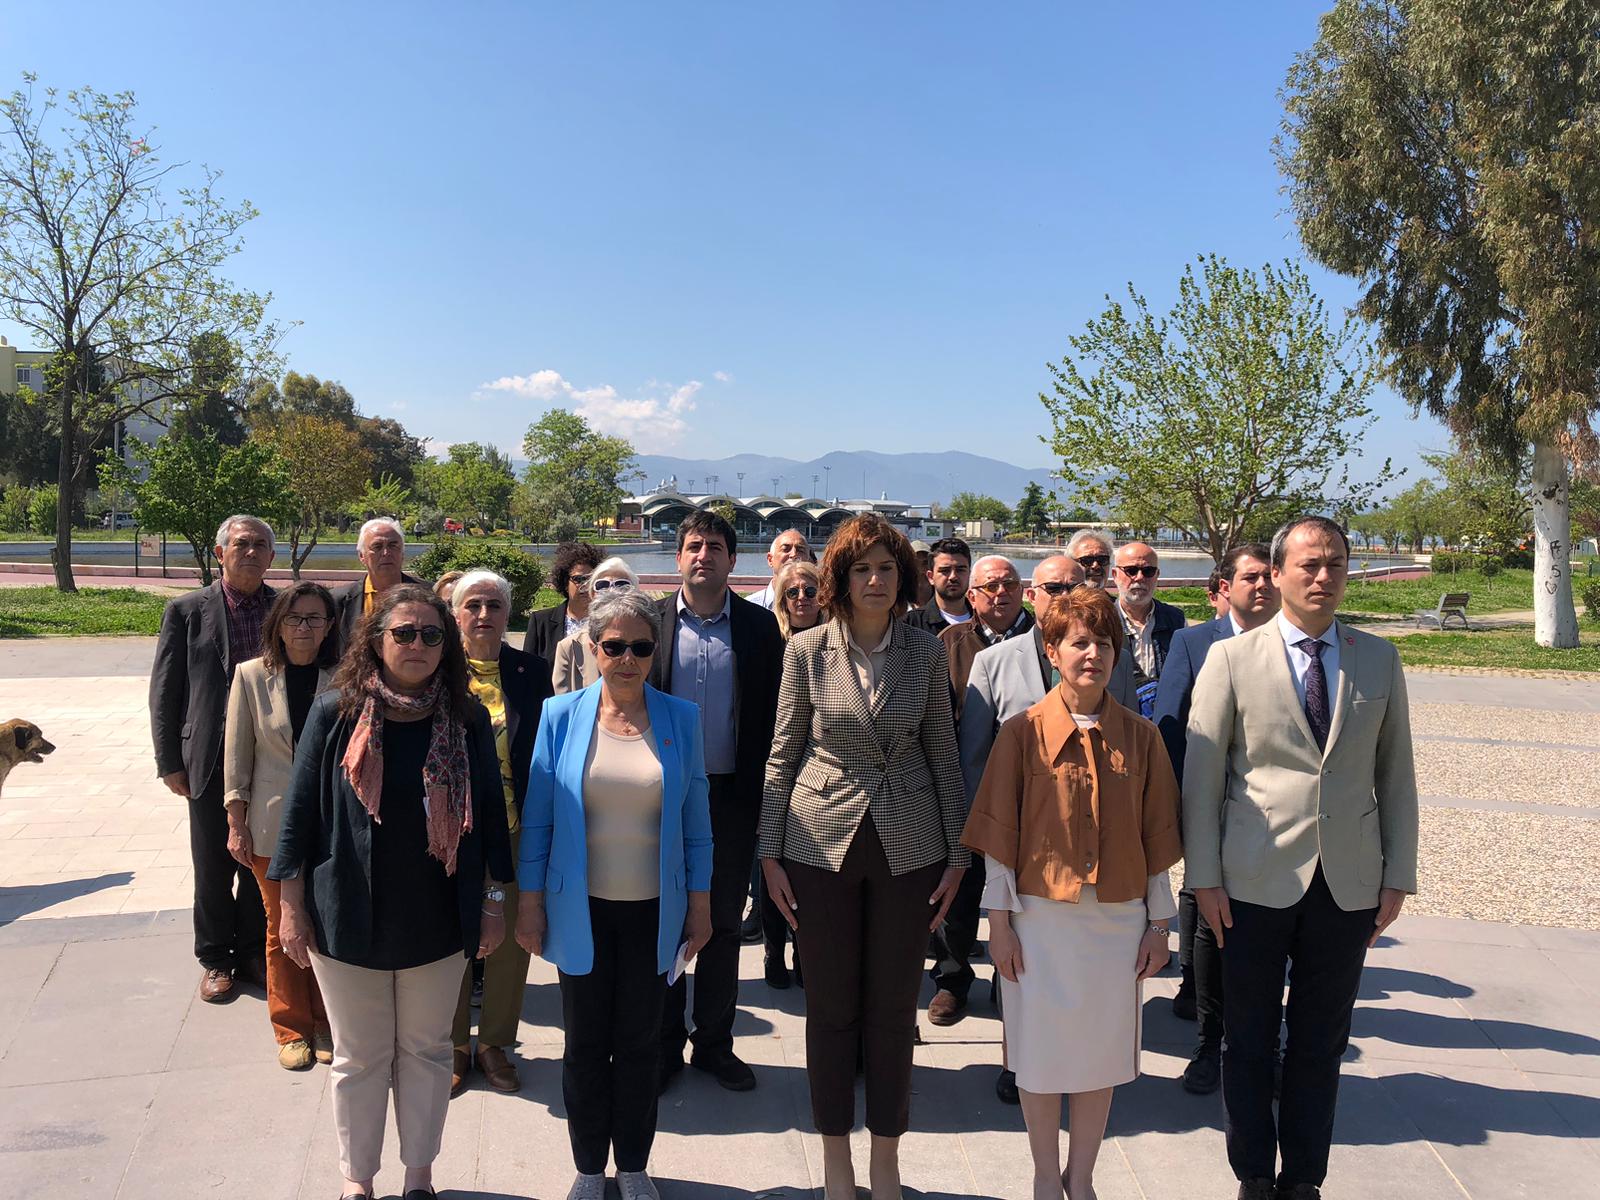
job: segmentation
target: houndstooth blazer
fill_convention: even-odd
[[[885,656],[882,679],[874,700],[864,695],[849,659],[844,628],[837,620],[798,634],[787,644],[773,746],[767,763],[758,854],[838,871],[862,819],[870,813],[893,875],[938,862],[965,867],[971,856],[960,840],[967,810],[954,731],[946,651],[935,635],[895,620]]]

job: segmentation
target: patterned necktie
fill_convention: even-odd
[[[1305,677],[1305,691],[1304,708],[1307,719],[1319,749],[1325,750],[1331,721],[1327,684],[1321,656],[1326,644],[1318,639],[1307,638],[1296,643],[1297,647],[1309,657],[1310,661]]]

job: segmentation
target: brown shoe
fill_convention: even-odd
[[[928,1016],[931,1023],[936,1026],[943,1027],[951,1026],[962,1020],[967,1012],[967,1004],[965,999],[946,989],[940,989],[930,1001],[928,1007]]]
[[[476,1058],[476,1063],[491,1087],[498,1091],[510,1093],[520,1090],[520,1080],[515,1068],[502,1048],[493,1046],[479,1047]]]
[[[471,1070],[471,1055],[468,1050],[456,1046],[453,1050],[452,1059],[452,1080],[449,1096],[453,1098],[459,1095],[464,1089],[467,1078]]]
[[[231,972],[224,968],[209,968],[204,971],[199,989],[200,998],[206,1003],[222,1003],[233,999],[235,988]]]

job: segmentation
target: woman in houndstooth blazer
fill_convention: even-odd
[[[854,1075],[858,1046],[865,1052],[866,1124],[872,1135],[871,1180],[874,1196],[899,1192],[898,1140],[908,1126],[916,1005],[928,933],[939,924],[971,857],[960,841],[966,805],[953,727],[946,652],[937,638],[898,619],[917,589],[914,559],[907,538],[877,515],[867,512],[843,524],[824,552],[820,601],[835,619],[796,635],[787,645],[775,736],[765,780],[758,849],[769,892],[794,930],[807,990],[807,1064],[815,1125],[823,1138],[826,1194],[833,1200],[855,1196],[848,1135],[854,1123]]]

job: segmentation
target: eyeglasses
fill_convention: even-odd
[[[783,594],[788,599],[795,599],[802,595],[809,599],[815,598],[818,593],[817,587],[812,585],[797,585],[785,589]]]
[[[1117,570],[1130,577],[1136,578],[1140,577],[1155,578],[1159,573],[1159,567],[1151,565],[1132,565],[1128,566],[1117,566]]]
[[[982,591],[991,597],[999,595],[1003,591],[1009,593],[1019,591],[1022,586],[1021,580],[1013,576],[989,581],[980,585],[975,585],[976,589]]]
[[[403,543],[386,539],[373,539],[368,542],[366,549],[370,552],[376,554],[385,554],[391,552],[403,550]]]
[[[591,586],[592,591],[598,593],[613,589],[620,590],[627,590],[633,586],[632,581],[626,578],[613,579],[607,578],[594,581]]]
[[[1076,561],[1087,569],[1096,566],[1103,568],[1110,564],[1112,557],[1108,554],[1096,554],[1077,557]]]
[[[1058,581],[1043,581],[1034,584],[1033,586],[1054,598],[1070,592],[1083,585]]]
[[[321,628],[329,623],[329,619],[323,615],[308,615],[289,613],[284,616],[282,620],[284,625],[291,628],[307,627],[314,630]]]
[[[444,637],[444,629],[436,625],[429,625],[420,628],[408,625],[389,628],[383,632],[388,633],[396,644],[404,646],[411,645],[420,633],[423,645],[429,647],[439,646]]]
[[[569,576],[568,580],[569,586],[576,585],[580,590],[585,589],[590,585],[591,575],[580,575],[574,574]]]
[[[656,643],[649,640],[628,641],[621,639],[606,639],[597,644],[606,656],[613,659],[622,657],[625,652],[631,652],[634,658],[643,659],[651,657],[656,650]]]

